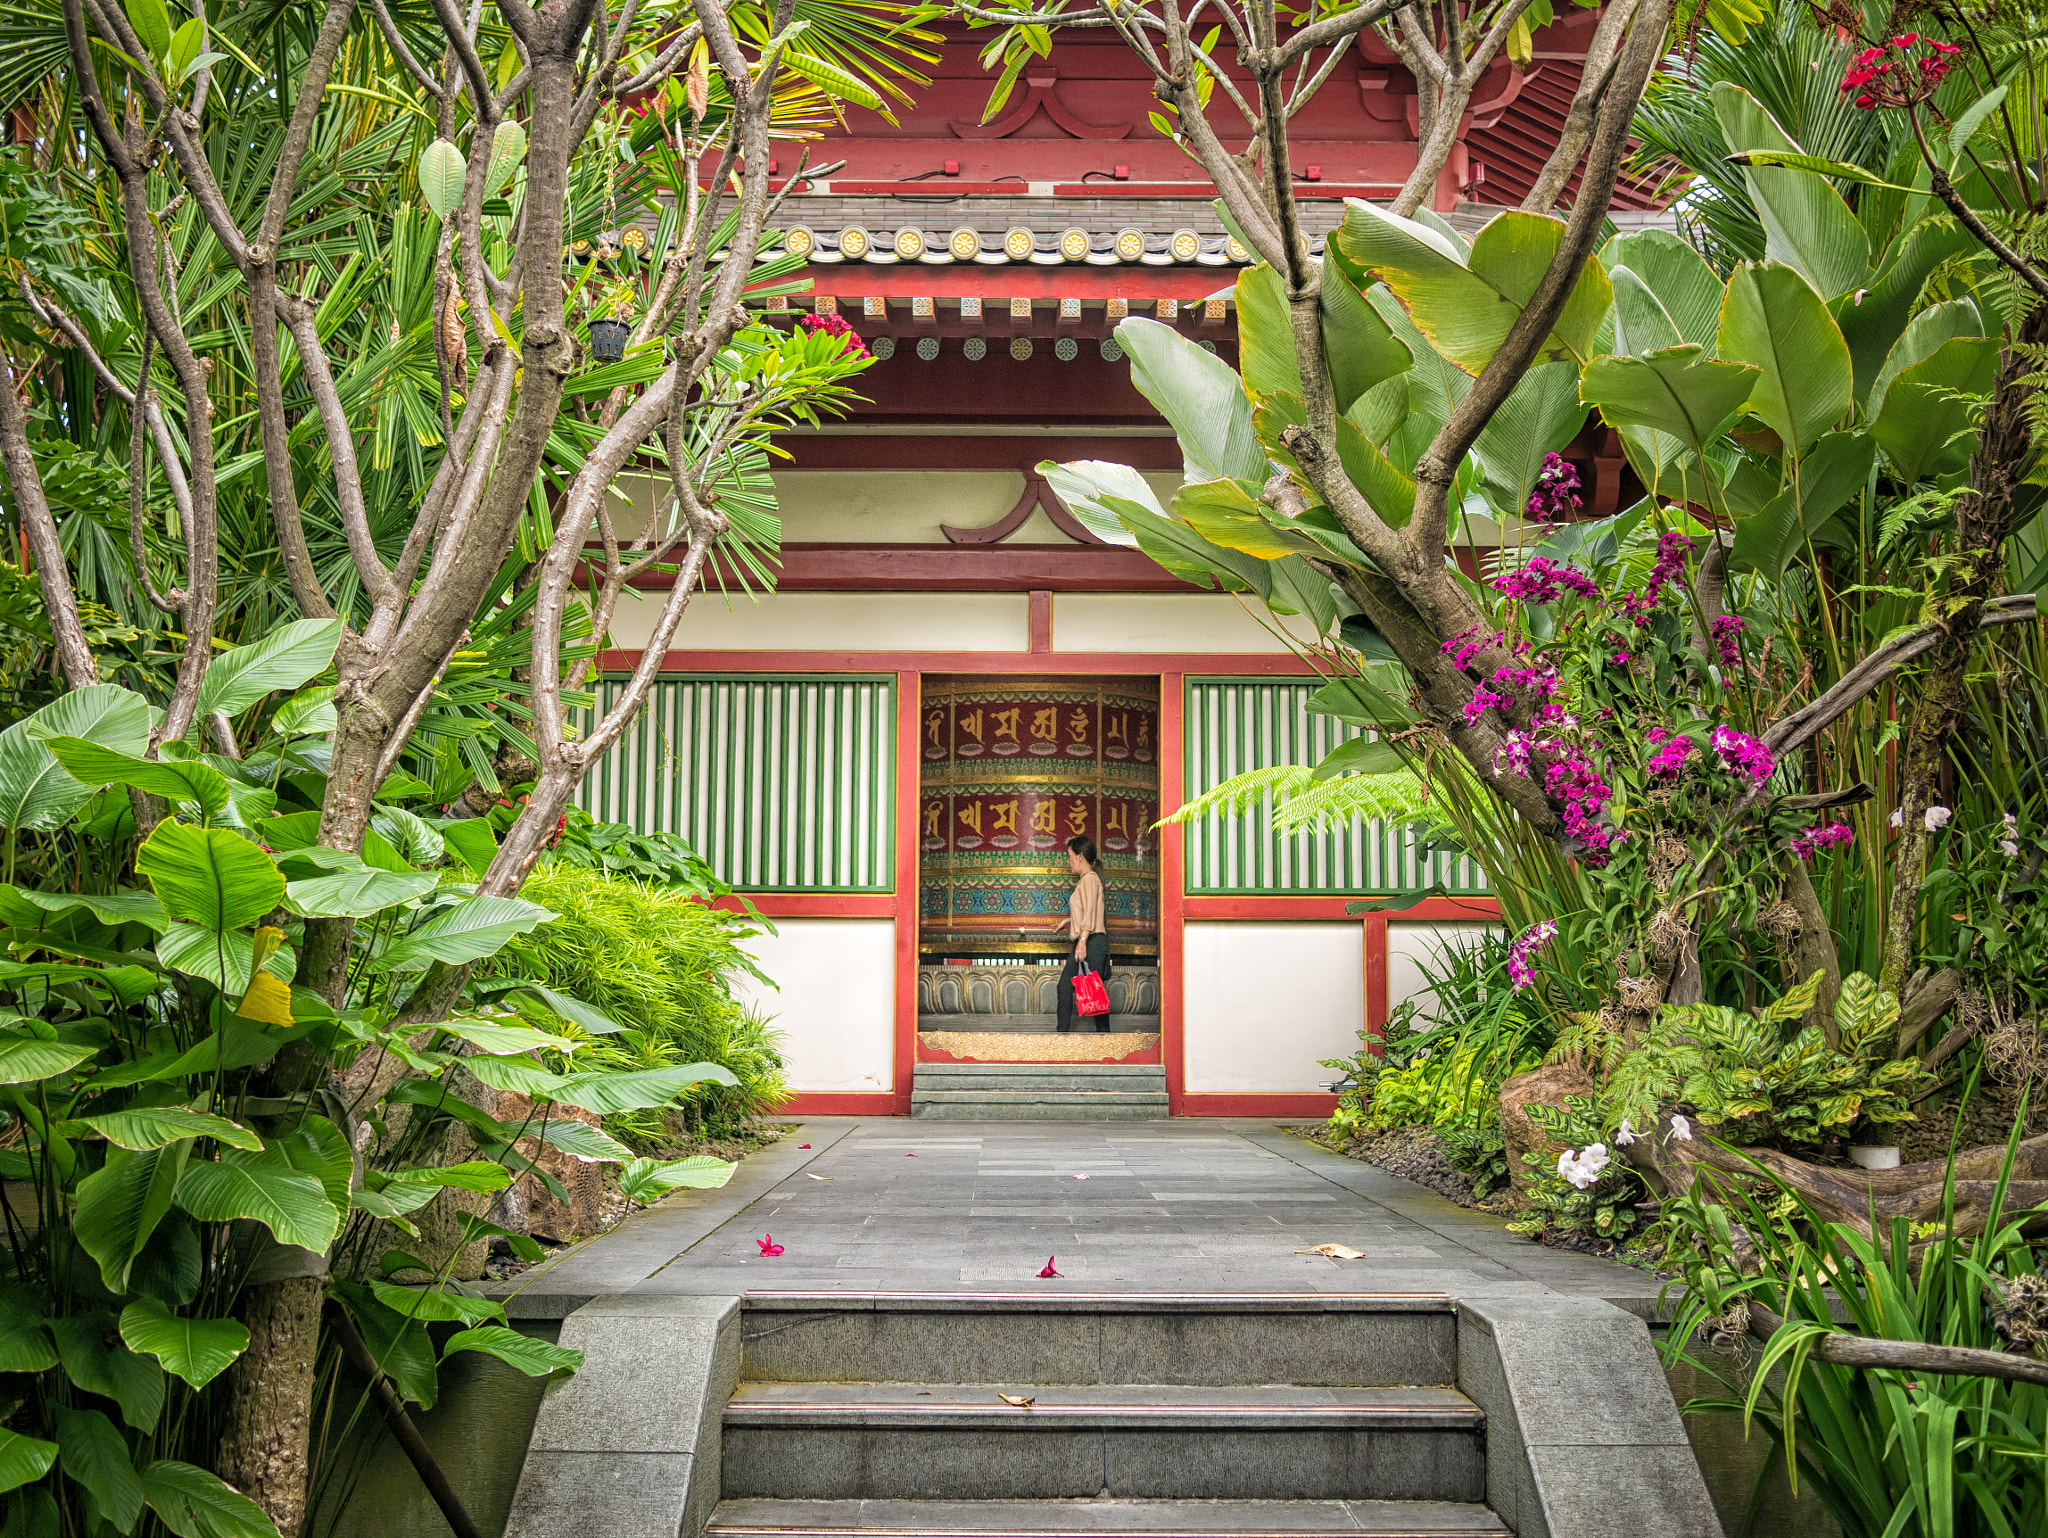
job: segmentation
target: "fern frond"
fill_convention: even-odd
[[[1272,827],[1282,833],[1335,831],[1357,821],[1376,820],[1425,824],[1436,830],[1449,831],[1450,824],[1423,778],[1403,769],[1386,773],[1344,775],[1317,781],[1311,766],[1285,765],[1248,771],[1227,779],[1160,820],[1162,824],[1193,823],[1211,814],[1240,815],[1270,805]]]
[[[1313,768],[1297,765],[1283,765],[1249,771],[1230,777],[1160,820],[1161,825],[1197,822],[1210,814],[1237,815],[1256,808],[1270,800],[1276,804],[1301,791],[1313,782]]]

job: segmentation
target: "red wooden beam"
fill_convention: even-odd
[[[774,447],[789,454],[790,469],[1014,470],[1026,473],[1043,460],[1106,459],[1142,470],[1177,471],[1183,467],[1182,453],[1171,431],[1138,431],[1127,436],[1043,435],[1011,435],[804,433],[777,435]]]
[[[672,650],[665,654],[660,671],[672,673],[742,674],[749,673],[862,673],[910,671],[962,674],[1023,674],[1029,676],[1158,676],[1165,666],[1183,673],[1224,676],[1314,676],[1314,670],[1298,656],[1285,653],[1266,654],[957,652]],[[620,649],[601,652],[596,660],[600,672],[630,672],[639,665],[641,651]],[[1447,916],[1484,916],[1467,913]]]
[[[777,591],[1126,592],[1196,592],[1205,590],[1170,574],[1141,552],[1123,547],[1068,545],[879,545],[797,544],[783,546]],[[672,578],[650,571],[634,582],[634,587],[666,592]],[[737,574],[723,571],[713,574],[732,584]]]

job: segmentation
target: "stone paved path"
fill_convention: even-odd
[[[1460,1208],[1420,1187],[1312,1145],[1268,1121],[1187,1120],[1109,1123],[947,1122],[852,1118],[808,1120],[793,1136],[745,1160],[724,1190],[677,1193],[600,1238],[501,1288],[515,1316],[560,1317],[594,1296],[626,1292],[731,1295],[757,1289],[950,1291],[1319,1292],[1420,1291],[1471,1297],[1550,1292],[1603,1298],[1647,1316],[1654,1308],[1659,1283],[1645,1272],[1540,1246],[1505,1231],[1502,1220]],[[1366,1252],[1355,1262],[1297,1253],[1328,1242]],[[757,1241],[769,1233],[785,1252],[764,1258]],[[1049,1255],[1057,1257],[1058,1280],[1037,1278]]]

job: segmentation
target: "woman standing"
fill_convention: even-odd
[[[1111,972],[1105,917],[1105,903],[1102,868],[1096,844],[1084,835],[1067,840],[1067,866],[1076,878],[1069,900],[1069,917],[1053,927],[1055,936],[1063,931],[1073,935],[1073,953],[1062,971],[1057,993],[1058,1031],[1066,1032],[1076,1029],[1075,978],[1084,970],[1097,972],[1106,986]],[[1109,1030],[1107,1016],[1092,1017],[1096,1031]]]

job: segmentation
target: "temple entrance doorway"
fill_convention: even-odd
[[[919,804],[918,1060],[922,1064],[991,1063],[1159,1065],[1160,1061],[1158,789],[1159,785],[1158,679],[1150,677],[927,675],[922,679]],[[1095,839],[1102,858],[1111,959],[1109,1031],[1086,1019],[1071,1033],[1056,1032],[1057,984],[1073,942],[1047,931],[1065,916],[1073,879],[1066,866],[1067,840],[1079,834]]]

